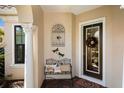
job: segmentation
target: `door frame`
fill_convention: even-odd
[[[105,27],[106,23],[105,25],[105,19],[106,21],[105,17],[100,17],[102,18],[99,18],[87,21],[83,22],[80,22],[79,25],[79,51],[78,49],[79,53],[79,74],[78,74],[80,78],[83,78],[88,80],[102,85],[105,86],[105,76],[106,78],[105,71],[105,63],[106,57],[105,56],[106,50],[105,52],[106,42],[105,44],[106,38]],[[83,29],[83,26],[90,25],[91,24],[98,23],[101,22],[103,23],[103,43],[102,41],[103,45],[103,58],[102,62],[103,68],[102,67],[103,73],[103,79],[101,80],[91,77],[84,75],[83,74],[83,41],[82,43],[83,39],[83,31],[82,33]]]

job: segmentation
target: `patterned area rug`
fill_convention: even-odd
[[[44,80],[43,85],[42,84],[41,88],[106,88],[103,86],[95,83],[81,78],[75,77],[72,79],[56,79]]]
[[[74,85],[74,87],[79,88],[105,88],[105,87],[96,83],[89,81],[85,79],[81,79],[81,78],[76,77],[73,79]]]
[[[9,88],[24,88],[24,81],[13,81],[9,83]]]
[[[0,88],[24,88],[24,80],[1,80],[0,83]]]

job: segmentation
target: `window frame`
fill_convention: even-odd
[[[14,24],[13,26],[14,38],[14,58],[13,65],[17,67],[17,66],[21,67],[19,66],[23,67],[25,63],[26,62],[22,63],[16,63],[17,59],[16,57],[17,57],[16,53],[17,55],[16,46],[17,45],[23,45],[24,48],[25,46],[25,44],[16,44],[16,27],[22,27],[21,24]],[[23,61],[25,61],[25,53],[24,51],[24,56]],[[25,47],[24,50],[25,52]]]

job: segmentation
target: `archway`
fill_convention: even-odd
[[[14,11],[8,12],[10,13],[4,12],[0,16],[2,15],[2,17],[5,21],[5,27],[4,27],[6,31],[5,33],[6,35],[6,40],[5,38],[7,44],[6,49],[6,65],[5,69],[6,68],[5,72],[7,76],[11,76],[14,80],[15,76],[17,79],[24,78],[25,80],[25,87],[32,87],[34,86],[33,81],[33,55],[32,50],[33,52],[32,45],[33,47],[32,43],[33,39],[32,41],[32,25],[33,21],[32,12],[31,6],[11,6],[13,10]],[[25,79],[24,76],[24,65],[22,66],[13,65],[14,61],[14,33],[13,26],[14,24],[18,24],[22,26],[24,30],[25,30],[27,43],[26,44],[26,52],[25,50],[26,57],[25,61],[26,65],[25,65],[27,70],[25,70]],[[5,8],[8,7],[10,8],[10,6],[5,5]],[[18,77],[21,75],[23,77]],[[27,42],[30,41],[30,43]],[[28,70],[28,74],[27,72]],[[15,74],[16,73],[18,74]]]
[[[34,83],[33,68],[33,24],[32,26],[33,20],[32,10],[31,6],[16,6],[16,8],[18,12],[19,24],[20,22],[23,28],[24,28],[25,34],[25,87],[28,88],[32,88],[34,87]]]

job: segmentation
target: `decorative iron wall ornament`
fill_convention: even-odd
[[[65,54],[60,52],[59,48],[55,48],[57,49],[52,50],[52,52],[57,54],[59,57],[60,59],[60,57],[64,57]]]
[[[84,47],[83,52],[84,57],[83,68],[83,74],[89,76],[102,80],[102,73],[103,75],[102,70],[102,40],[103,36],[102,35],[103,27],[103,23],[99,22],[101,23],[97,23],[89,25],[83,26],[83,39],[84,45],[83,43]]]
[[[65,29],[63,25],[61,24],[57,24],[53,26],[52,29],[52,46],[55,47],[64,47],[65,45]]]
[[[59,50],[57,47],[56,49],[52,50],[54,54],[55,53],[56,53],[56,55]]]

